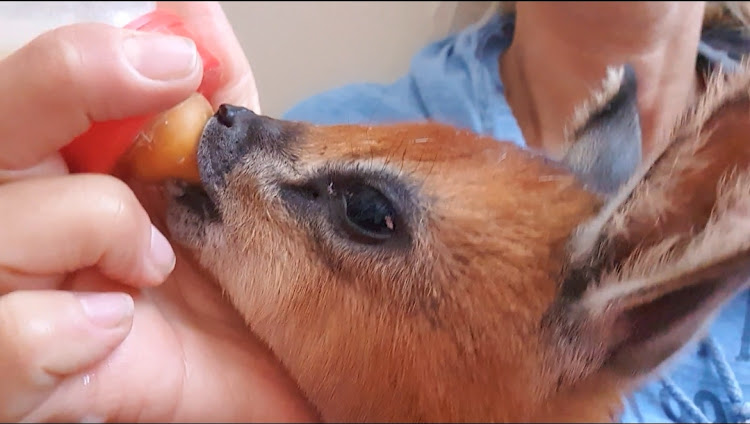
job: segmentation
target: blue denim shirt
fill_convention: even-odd
[[[429,119],[450,124],[526,147],[521,131],[506,101],[498,70],[498,58],[512,41],[514,17],[497,15],[484,24],[474,26],[428,45],[414,56],[408,73],[391,84],[364,83],[348,85],[319,94],[299,103],[286,113],[282,118],[324,124],[370,124]],[[621,422],[740,422],[750,419],[750,409],[745,404],[742,392],[750,392],[750,295],[744,291],[729,303],[714,322],[707,339],[682,355],[663,377],[647,385],[626,400]],[[703,40],[700,47],[699,65],[708,66],[722,61],[726,69],[736,62],[724,50],[715,48]]]

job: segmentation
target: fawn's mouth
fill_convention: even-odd
[[[179,204],[188,209],[193,213],[202,218],[212,221],[216,221],[220,220],[220,214],[216,202],[206,189],[211,183],[213,172],[210,160],[206,160],[211,154],[204,145],[207,144],[206,140],[216,136],[215,131],[208,130],[216,121],[216,114],[205,125],[199,142],[198,157],[198,164],[200,179],[200,183],[187,182],[181,179],[173,179],[166,182],[165,187],[167,193],[171,197]]]
[[[202,186],[188,183],[182,180],[174,180],[167,182],[166,187],[168,193],[175,201],[203,218],[213,221],[219,221],[221,218],[217,205]]]
[[[224,177],[231,167],[226,165],[235,163],[239,158],[227,158],[227,152],[234,152],[235,148],[242,144],[238,143],[241,138],[229,131],[228,116],[232,113],[236,114],[239,109],[229,105],[222,105],[216,113],[205,123],[199,142],[197,157],[200,179],[200,183],[189,183],[183,180],[172,180],[167,182],[166,187],[168,193],[179,204],[187,208],[202,218],[214,221],[220,220],[220,214],[217,205],[216,192],[223,185]]]
[[[255,114],[252,110],[223,103],[205,125],[198,144],[197,159],[200,177],[200,184],[191,184],[184,181],[173,181],[167,184],[170,195],[180,204],[188,208],[199,216],[215,221],[220,219],[220,193],[226,189],[228,176],[248,155],[260,153],[271,156],[278,155],[287,140],[294,137],[297,131],[297,125]]]

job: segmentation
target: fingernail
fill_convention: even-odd
[[[126,38],[123,43],[124,54],[135,70],[148,79],[163,81],[181,79],[192,74],[199,62],[199,58],[195,44],[192,40],[183,37],[150,33],[136,33]]]
[[[176,260],[175,254],[169,242],[153,224],[151,227],[151,239],[150,243],[149,259],[155,271],[158,275],[160,282],[162,281],[171,273],[175,266]]]
[[[134,303],[132,298],[128,295],[124,293],[75,293],[82,307],[84,312],[90,321],[96,325],[105,328],[113,328],[118,326],[132,316],[134,311]]]

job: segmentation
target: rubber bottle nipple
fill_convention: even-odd
[[[124,119],[100,122],[94,122],[86,132],[75,139],[61,150],[61,154],[67,163],[70,171],[76,173],[112,173],[120,158],[126,154],[138,136],[149,123],[159,114],[156,113]],[[196,42],[196,46],[203,63],[203,78],[197,92],[208,99],[216,91],[220,83],[221,72],[219,60],[200,44],[184,26],[179,16],[162,10],[156,10],[138,18],[124,27],[128,29],[176,35],[190,38]]]

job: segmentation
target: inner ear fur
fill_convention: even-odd
[[[543,319],[542,325],[554,347],[554,361],[565,361],[562,378],[577,379],[603,366],[630,376],[642,375],[655,369],[697,335],[723,303],[745,286],[749,275],[750,251],[750,68],[745,62],[738,72],[729,75],[718,73],[712,77],[705,93],[698,102],[687,110],[666,143],[635,170],[633,176],[612,195],[596,217],[582,225],[570,240],[568,265],[564,271],[558,299]]]
[[[616,193],[625,182],[632,176],[641,160],[641,131],[637,100],[637,83],[635,71],[628,63],[622,66],[609,68],[600,89],[586,102],[577,109],[565,135],[568,148],[562,162],[591,190],[607,198]]]

